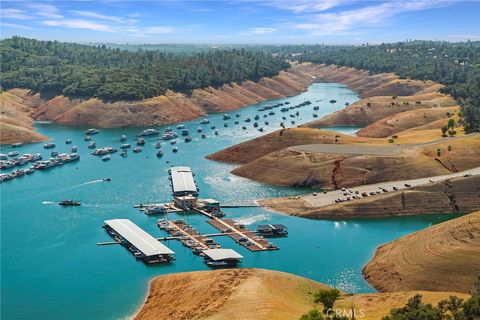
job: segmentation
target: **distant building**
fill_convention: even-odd
[[[185,196],[175,196],[174,199],[174,203],[176,207],[186,210],[190,210],[191,209],[195,206],[197,205],[197,199],[195,196],[191,196],[187,195]]]

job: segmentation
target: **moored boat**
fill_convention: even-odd
[[[158,135],[160,134],[160,132],[154,129],[148,129],[144,130],[138,135],[144,137]]]
[[[98,134],[99,132],[99,130],[92,128],[87,130],[86,129],[85,135],[91,135]]]

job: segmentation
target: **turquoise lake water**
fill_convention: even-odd
[[[112,240],[101,227],[105,219],[128,218],[156,237],[167,235],[155,225],[158,217],[149,217],[132,207],[137,203],[157,203],[170,201],[168,169],[171,165],[189,165],[195,173],[201,197],[218,199],[223,203],[249,203],[255,199],[308,192],[308,189],[278,188],[257,183],[229,174],[235,166],[206,160],[204,156],[236,143],[261,135],[250,122],[246,131],[242,130],[243,119],[265,114],[256,110],[262,106],[274,104],[279,101],[290,101],[292,106],[308,99],[313,104],[287,113],[287,122],[291,120],[288,114],[299,111],[301,116],[295,118],[296,125],[313,119],[313,106],[320,105],[319,117],[344,107],[346,102],[351,103],[359,99],[356,94],[344,86],[336,84],[315,83],[306,92],[294,97],[261,103],[232,112],[228,127],[224,128],[221,114],[210,115],[211,124],[202,126],[199,119],[185,123],[195,140],[188,144],[179,139],[177,154],[171,153],[171,145],[162,141],[165,156],[160,159],[156,158],[155,137],[149,138],[143,152],[123,158],[116,153],[109,162],[103,162],[100,157],[92,156],[83,139],[85,128],[75,128],[49,124],[37,124],[38,130],[51,138],[57,145],[56,151],[66,152],[76,144],[82,160],[1,183],[1,319],[122,319],[130,317],[144,301],[150,279],[163,274],[208,269],[202,259],[175,240],[164,243],[177,253],[173,264],[149,266],[137,261],[127,250],[119,246],[96,246],[97,242]],[[272,269],[288,272],[329,284],[350,292],[374,292],[362,276],[361,270],[371,257],[378,245],[451,217],[443,215],[360,220],[314,221],[275,213],[259,208],[224,209],[228,217],[242,222],[253,228],[259,223],[283,223],[289,228],[289,238],[271,239],[281,249],[277,251],[252,253],[225,237],[215,239],[224,247],[232,248],[244,256],[242,266]],[[99,147],[120,145],[119,136],[126,133],[133,146],[135,135],[143,130],[138,128],[123,129],[103,129],[100,134],[93,137]],[[197,214],[187,215],[169,214],[167,219],[182,217],[202,232],[208,233],[217,231],[205,222],[206,218]],[[283,113],[275,109],[276,114],[267,118],[269,126],[263,125],[266,133],[278,129]],[[51,150],[44,150],[41,143],[22,146],[17,150],[21,153],[41,152],[48,159]],[[82,200],[81,207],[61,207],[55,203],[63,199]],[[208,139],[202,139],[195,129],[203,126]],[[354,133],[355,128],[332,128],[347,133]],[[239,126],[233,124],[236,113],[241,114]],[[215,136],[210,127],[216,125],[221,135]],[[72,145],[65,145],[65,139],[73,139]],[[111,182],[100,181],[105,177],[111,177]],[[329,103],[330,98],[338,100],[336,104]],[[5,148],[2,153],[9,152],[11,148]]]

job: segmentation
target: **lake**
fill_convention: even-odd
[[[278,129],[283,115],[287,115],[286,123],[291,127],[289,114],[299,110],[300,115],[294,118],[296,125],[313,120],[313,106],[319,105],[318,116],[329,114],[359,99],[355,93],[342,85],[327,83],[313,83],[307,91],[294,97],[260,103],[229,113],[231,117],[225,129],[222,114],[209,114],[210,125],[200,125],[200,119],[185,123],[194,140],[188,144],[178,138],[178,153],[173,153],[169,142],[162,142],[163,158],[156,158],[156,137],[149,138],[142,152],[123,158],[116,152],[109,161],[103,162],[100,157],[91,155],[83,139],[86,128],[76,128],[37,122],[36,128],[56,143],[58,152],[68,152],[71,146],[77,145],[81,161],[42,171],[1,184],[1,319],[117,319],[128,318],[140,307],[147,293],[148,283],[153,277],[164,274],[208,269],[201,259],[176,240],[164,243],[176,253],[176,261],[168,265],[149,266],[137,261],[126,249],[118,245],[96,246],[97,242],[112,240],[102,228],[104,219],[128,218],[154,236],[167,236],[165,232],[156,226],[156,220],[162,216],[150,217],[133,208],[133,204],[166,202],[171,200],[168,173],[170,165],[189,165],[196,175],[201,197],[218,199],[223,203],[249,203],[258,198],[283,196],[308,192],[309,189],[271,187],[232,175],[233,165],[205,160],[205,156],[226,147]],[[242,266],[285,271],[332,285],[349,292],[374,292],[362,276],[361,270],[371,257],[378,245],[450,218],[444,215],[339,221],[315,221],[274,213],[261,208],[224,209],[227,216],[255,228],[256,224],[268,222],[285,224],[289,229],[289,237],[272,240],[281,250],[268,252],[250,252],[225,236],[216,239],[224,248],[232,248],[244,256]],[[259,119],[265,130],[263,134],[243,121],[246,117],[262,116],[270,111],[258,112],[259,108],[288,100],[291,106],[311,99],[311,104],[284,114],[278,109],[272,110],[277,114]],[[135,135],[141,132],[141,128],[104,129],[93,137],[98,147],[109,146],[119,147],[122,133],[129,137],[128,143],[134,144]],[[206,217],[198,214],[168,214],[167,219],[183,218],[202,232],[217,232],[205,222]],[[40,152],[48,159],[51,150],[45,150],[40,143],[27,145],[17,149],[21,154]],[[82,201],[81,207],[61,207],[56,203],[63,199],[72,199]],[[331,128],[352,135],[357,128]],[[195,130],[202,126],[208,138],[202,139]],[[219,131],[218,137],[210,128],[213,123]],[[65,145],[65,139],[72,139],[73,145]],[[112,182],[102,182],[104,177],[110,177]],[[234,125],[238,112],[240,124]],[[336,104],[328,103],[330,99],[338,100]],[[242,130],[241,125],[247,125],[249,130]],[[4,147],[2,154],[12,150]],[[162,131],[167,127],[156,127]],[[270,125],[263,125],[266,119]]]

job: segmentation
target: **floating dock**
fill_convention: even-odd
[[[173,236],[170,238],[176,237],[186,246],[192,249],[193,253],[204,257],[206,264],[211,267],[219,267],[234,266],[238,264],[243,257],[232,249],[222,249],[220,245],[216,243],[206,235],[202,235],[194,228],[186,223],[182,220],[165,220],[161,219],[157,223],[160,228],[165,230]],[[213,234],[217,236],[228,234],[222,233],[220,234]]]
[[[205,215],[210,218],[207,222],[223,233],[227,233],[229,237],[230,237],[238,243],[251,251],[257,251],[278,250],[279,248],[271,243],[267,240],[260,236],[256,235],[256,233],[247,229],[242,225],[238,224],[234,221],[230,219],[221,219],[216,217],[212,214],[204,210],[197,208],[192,209],[196,211]]]
[[[176,207],[174,203],[167,203],[149,204],[145,204],[141,203],[141,204],[134,205],[134,208],[136,208],[148,215],[164,214],[168,213],[177,212],[183,212],[184,210],[180,208]]]
[[[175,259],[174,252],[160,242],[128,219],[114,219],[104,221],[105,223],[104,227],[111,236],[118,242],[124,246],[133,253],[135,257],[149,264],[163,263],[167,263]]]
[[[220,248],[220,245],[216,244],[213,240],[205,236],[202,236],[196,229],[191,226],[187,224],[182,220],[160,220],[156,223],[160,228],[165,230],[174,237],[176,237],[186,246],[192,249],[195,254],[200,254],[203,250],[215,248]]]
[[[239,244],[251,251],[257,251],[278,250],[279,248],[271,243],[267,240],[260,236],[256,235],[256,233],[247,229],[243,226],[238,224],[234,221],[230,219],[217,219],[213,219],[207,220],[207,222],[222,232],[228,233],[228,236],[234,240]]]

